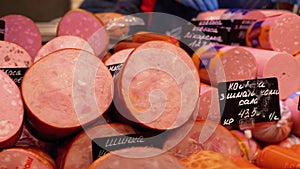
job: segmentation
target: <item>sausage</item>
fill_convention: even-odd
[[[199,111],[197,116],[197,120],[212,120],[216,122],[220,122],[221,118],[220,110],[219,105],[218,93],[217,88],[213,87],[203,83],[201,83],[200,88],[201,86],[200,93],[200,102]]]
[[[292,133],[298,136],[300,136],[300,111],[298,110],[299,94],[294,93],[296,94],[294,95],[292,95],[283,102],[288,106],[292,113],[293,124],[292,129]]]
[[[286,10],[270,9],[251,9],[253,10],[247,9],[230,9],[226,11],[219,17],[222,19],[228,19],[233,20],[237,19],[242,20],[257,20],[271,17],[278,16],[284,14],[293,13],[291,12]]]
[[[300,47],[299,38],[300,30],[298,27],[300,23],[300,18],[297,14],[291,13],[287,13],[289,14],[284,14],[277,16],[265,18],[252,23],[248,30],[246,34],[246,42],[247,46],[255,48],[270,49],[270,50],[286,52],[292,54],[292,55],[297,53],[300,51]]]
[[[127,41],[123,41],[119,42],[115,45],[113,49],[115,53],[116,52],[117,52],[124,49],[135,48],[141,45],[142,43]]]
[[[10,147],[15,145],[15,144],[18,140],[20,136],[22,131],[22,127],[24,116],[24,111],[23,104],[20,91],[16,84],[12,80],[7,74],[0,70],[0,88],[1,98],[2,98],[0,102],[1,106],[0,107],[0,149]]]
[[[129,31],[129,26],[125,18],[122,14],[114,12],[104,12],[102,13],[95,13],[95,16],[99,18],[103,23],[111,39],[120,39],[127,35]]]
[[[198,101],[199,95],[199,88],[200,82],[198,73],[189,55],[182,49],[168,42],[162,41],[149,41],[136,48],[129,56],[115,80],[115,92],[114,103],[118,111],[120,116],[125,118],[130,122],[139,124],[140,126],[157,130],[164,130],[176,128],[184,124],[192,115]]]
[[[283,140],[288,137],[291,132],[291,130],[293,123],[292,118],[292,114],[289,108],[282,102],[280,102],[280,107],[281,119],[277,122],[268,122],[256,123],[254,129],[252,129],[252,134],[254,138],[260,141],[267,143],[274,143],[279,142]]]
[[[173,156],[169,154],[163,153],[165,152],[160,149],[151,147],[134,147],[130,148],[127,148],[115,151],[111,153],[106,154],[106,155],[101,157],[91,164],[88,169],[97,169],[104,168],[117,169],[121,168],[140,169],[140,168],[147,169],[155,169],[168,168],[185,169],[185,168],[180,162],[180,161]]]
[[[60,166],[61,169],[66,168],[79,169],[88,168],[91,164],[93,161],[93,159],[91,155],[92,153],[92,139],[112,136],[132,134],[136,133],[136,131],[131,127],[127,125],[119,123],[113,123],[109,124],[105,124],[94,126],[92,127],[87,129],[79,134],[65,147],[63,151],[58,154],[57,166]]]
[[[64,14],[64,15],[61,19],[58,25],[57,30],[57,36],[68,35],[72,35],[81,37],[89,43],[93,49],[96,55],[97,56],[102,59],[106,52],[109,44],[109,36],[101,20],[94,15],[94,14],[89,12],[82,9],[74,9]]]
[[[23,79],[21,87],[23,98],[27,111],[27,118],[31,126],[40,137],[46,140],[56,140],[73,134],[81,129],[81,127],[91,123],[101,116],[108,108],[112,102],[113,92],[113,80],[111,75],[107,68],[99,58],[87,51],[78,49],[62,49],[48,55],[31,66],[27,71]]]
[[[245,134],[238,130],[230,130],[231,134],[238,140],[241,150],[243,153],[243,157],[249,161],[252,161],[255,157],[258,151],[260,151],[261,147],[260,146],[254,139],[250,138],[248,139],[245,135]]]
[[[46,169],[56,169],[56,166],[54,160],[47,154],[40,150],[36,149],[25,148],[21,148],[17,147],[19,148],[13,148],[5,149],[0,152],[0,168],[3,169],[22,168],[27,169],[31,168]]]
[[[114,65],[119,64],[123,64],[134,49],[135,48],[127,48],[129,49],[124,49],[117,52],[116,52],[109,57],[104,60],[103,61],[106,66]]]
[[[240,169],[259,169],[259,167],[254,164],[252,164],[254,163],[250,161],[243,157],[239,156],[229,156],[230,160]]]
[[[210,169],[217,168],[228,169],[237,168],[237,166],[227,157],[220,153],[212,151],[206,150],[199,150],[194,152],[187,157],[180,160],[180,162],[184,164],[185,165],[187,169],[197,169],[201,168]]]
[[[41,58],[57,50],[67,48],[73,48],[85,50],[90,52],[95,55],[94,51],[90,45],[87,41],[77,36],[68,35],[64,35],[62,36],[55,37],[42,46],[38,52],[34,60],[34,62],[35,62]]]
[[[292,94],[296,92],[299,86],[300,82],[300,78],[298,75],[299,70],[300,72],[300,68],[299,64],[293,56],[285,52],[279,52],[267,50],[259,49],[255,49],[247,47],[242,47],[246,50],[250,52],[254,56],[257,63],[257,75],[259,78],[263,78],[276,77],[278,81],[279,94],[279,98],[282,100],[286,99],[288,97]]]
[[[30,67],[33,61],[31,57],[27,51],[25,49],[18,45],[14,43],[6,41],[0,41],[0,54],[1,52],[0,59],[0,68],[13,68],[20,67],[25,68]]]
[[[278,146],[286,148],[290,148],[294,146],[295,145],[300,144],[300,138],[292,134],[290,134],[287,138],[277,144]]]
[[[141,31],[143,32],[138,32],[134,34],[132,38],[132,42],[139,43],[143,43],[154,40],[159,40],[171,43],[177,46],[179,46],[180,45],[178,40],[175,38],[174,37],[163,34],[153,32],[149,32]]]
[[[211,11],[201,12],[197,15],[196,20],[220,20],[222,15],[226,10],[227,12],[227,9],[217,9],[213,11]]]
[[[14,43],[20,46],[26,50],[29,54],[31,57],[33,61],[39,49],[41,48],[42,44],[42,37],[40,32],[37,26],[34,22],[34,21],[27,17],[22,15],[14,14],[9,14],[11,15],[6,15],[0,18],[0,20],[4,20],[5,22],[5,33],[4,40],[7,41]]]
[[[191,121],[178,129],[174,130],[167,138],[163,146],[163,149],[170,152],[179,158],[184,158],[188,156],[194,152],[198,150],[208,150],[220,153],[226,156],[233,155],[241,156],[242,154],[241,150],[237,141],[229,131],[229,130],[222,126],[218,123],[213,121],[205,120],[195,121],[194,123]]]
[[[211,84],[213,86],[217,86],[217,83],[221,82],[232,81],[244,80],[255,79],[257,76],[257,68],[256,61],[253,55],[249,52],[241,47],[237,46],[217,45],[209,45],[200,48],[193,54],[192,58],[195,64],[198,69],[200,76],[202,82]]]
[[[296,153],[289,149],[274,145],[270,145],[270,146],[265,147],[258,156],[256,160],[256,164],[261,168],[284,169],[282,168],[299,168],[300,166],[300,158],[299,154]]]

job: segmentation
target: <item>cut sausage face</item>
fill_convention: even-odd
[[[41,48],[42,44],[42,39],[41,34],[38,28],[33,21],[29,18],[22,15],[10,14],[12,15],[7,15],[0,18],[0,20],[4,20],[5,22],[5,39],[3,40],[8,41],[17,44],[22,47],[28,52],[32,59],[32,61],[35,57],[39,49]]]
[[[45,44],[38,52],[36,57],[35,58],[34,62],[35,62],[45,56],[55,51],[66,48],[72,48],[85,50],[90,52],[94,55],[94,51],[88,42],[81,38],[77,36],[67,35],[63,35],[65,36],[59,36],[52,39]]]
[[[65,35],[71,35],[78,36],[82,38],[88,42],[94,50],[95,53],[97,57],[103,58],[104,54],[108,51],[106,51],[108,47],[109,42],[109,38],[108,34],[105,29],[103,23],[93,14],[87,11],[77,9],[75,10],[70,11],[64,15],[59,23],[57,33],[58,36]]]
[[[50,54],[34,64],[27,72],[24,77],[22,85],[22,92],[25,103],[29,111],[28,116],[29,120],[34,128],[45,134],[57,136],[66,136],[78,130],[80,126],[90,123],[106,111],[112,101],[113,91],[113,82],[112,77],[106,66],[94,55],[86,51],[75,49],[63,49]]]
[[[1,95],[0,104],[3,106],[0,106],[0,148],[2,148],[12,146],[16,143],[18,139],[21,134],[24,115],[24,111],[23,104],[21,97],[20,90],[7,74],[2,71],[0,71],[0,91]]]
[[[178,47],[167,42],[159,41],[152,41],[143,44],[134,50],[127,59],[121,71],[116,78],[115,104],[119,112],[124,117],[130,120],[150,128],[162,130],[175,128],[184,124],[191,116],[197,104],[199,95],[199,85],[200,81],[196,70],[189,56],[182,50]]]

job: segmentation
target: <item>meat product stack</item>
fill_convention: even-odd
[[[278,10],[239,10],[244,15],[234,14],[226,9],[217,10],[214,16],[207,17],[200,13],[197,19],[205,20],[227,19],[231,20],[246,19],[256,20],[247,32],[247,46],[233,46],[213,43],[200,47],[191,53],[185,50],[186,44],[174,37],[145,30],[135,33],[131,38],[123,39],[131,29],[119,13],[100,13],[94,14],[84,10],[75,9],[68,12],[59,20],[56,37],[43,44],[41,35],[35,24],[31,19],[21,15],[8,15],[0,18],[5,22],[5,39],[0,42],[0,169],[18,168],[73,169],[120,168],[172,168],[176,169],[213,168],[300,168],[300,149],[300,119],[298,107],[300,83],[300,64],[296,57],[300,54],[299,37],[300,17],[290,12]],[[258,80],[263,78],[276,78],[278,85],[278,98],[280,118],[275,121],[249,123],[245,129],[241,126],[224,126],[221,120],[224,113],[221,108],[218,84],[236,81]],[[26,69],[21,79],[21,86],[17,85],[10,75],[19,69]],[[236,86],[238,90],[246,86]]]

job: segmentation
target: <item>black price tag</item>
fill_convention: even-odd
[[[246,35],[247,31],[251,25],[251,24],[255,22],[257,20],[234,20],[232,29],[230,33],[229,43],[230,45],[239,46],[246,46]]]
[[[199,20],[197,21],[193,21],[182,27],[181,41],[192,50],[195,51],[199,48],[206,45],[213,43],[218,44],[228,44],[228,40],[230,31],[232,27],[232,22],[229,20]]]
[[[300,112],[300,95],[299,98],[298,105],[298,109]]]
[[[241,126],[251,126],[251,123],[267,122],[276,121],[280,120],[281,116],[280,111],[279,97],[278,82],[276,78],[265,78],[267,79],[246,80],[242,81],[224,82],[218,84],[218,89],[221,114],[221,124],[224,126],[233,126],[241,128]]]
[[[18,87],[21,87],[22,80],[28,68],[0,68],[0,70],[1,70],[7,74],[8,74],[11,79],[15,82]]]
[[[96,138],[92,140],[92,151],[93,159],[94,161],[100,157],[112,151],[118,150],[120,149],[133,147],[142,146],[153,147],[162,148],[164,140],[165,140],[165,136],[164,134],[152,137],[146,137],[145,135],[139,134],[132,134],[128,135],[116,136],[100,138]]]
[[[121,63],[117,64],[109,65],[107,67],[109,70],[112,76],[114,77],[119,73],[122,68],[124,64],[125,63]]]
[[[4,40],[5,28],[5,21],[4,20],[0,20],[0,40]]]

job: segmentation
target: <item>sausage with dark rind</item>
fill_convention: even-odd
[[[52,53],[41,59],[30,67],[25,74],[21,88],[24,101],[28,111],[27,116],[29,123],[40,136],[46,139],[54,140],[71,135],[78,131],[84,126],[94,121],[102,115],[108,108],[112,102],[113,94],[113,80],[111,75],[107,68],[99,58],[89,52],[78,49],[64,49]]]

